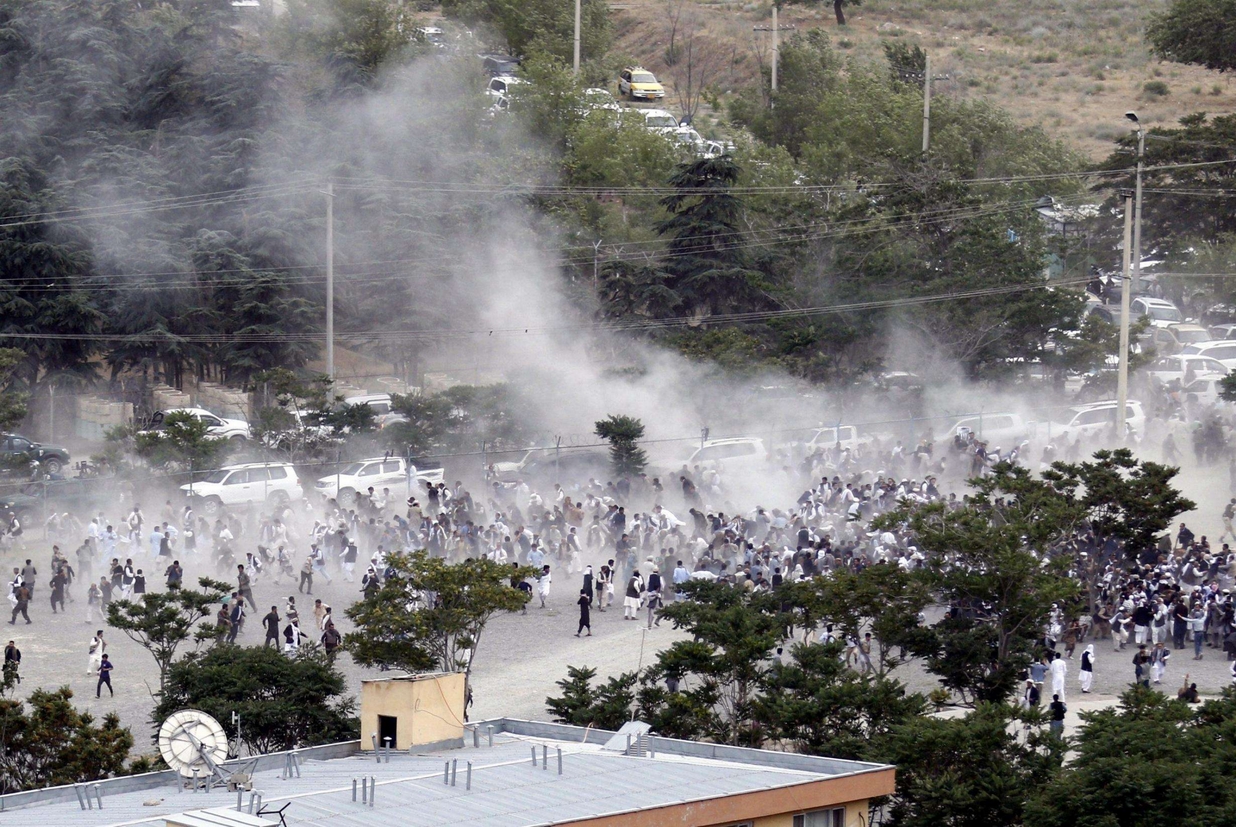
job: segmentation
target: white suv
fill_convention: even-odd
[[[1118,402],[1111,400],[1066,409],[1053,416],[1049,434],[1053,438],[1065,436],[1074,440],[1080,435],[1098,435],[1114,428],[1118,407]],[[1140,402],[1130,400],[1126,402],[1126,425],[1134,434],[1144,434],[1145,416]]]
[[[248,463],[220,468],[201,481],[183,485],[179,488],[187,496],[199,502],[201,511],[207,516],[214,517],[223,506],[238,507],[257,505],[280,507],[303,497],[303,490],[292,465],[288,463]]]
[[[405,491],[410,477],[416,481],[436,484],[444,481],[444,473],[442,468],[421,470],[409,464],[403,458],[387,456],[357,461],[340,468],[337,474],[331,474],[320,478],[315,485],[316,493],[326,499],[336,499],[343,508],[354,508],[358,493],[365,493],[370,486],[379,491],[385,487],[400,486],[399,491]],[[415,493],[420,496],[423,492],[418,488]]]
[[[156,412],[151,419],[147,431],[156,432],[163,429],[166,416],[173,413],[182,413],[187,414],[207,425],[207,432],[210,437],[224,438],[240,442],[247,440],[251,437],[250,424],[244,420],[223,418],[205,409],[188,407],[171,409]]]

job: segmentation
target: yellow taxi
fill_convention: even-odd
[[[640,67],[629,67],[622,70],[619,77],[619,90],[620,96],[628,97],[632,100],[655,100],[664,98],[664,89],[652,73]]]

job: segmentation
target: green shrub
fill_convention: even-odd
[[[1160,79],[1146,82],[1143,86],[1143,92],[1146,96],[1153,97],[1163,97],[1169,95],[1169,89],[1166,83]]]

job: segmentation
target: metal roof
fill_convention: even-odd
[[[590,743],[498,731],[490,748],[482,735],[479,747],[434,750],[421,754],[391,752],[388,761],[378,762],[372,753],[303,763],[300,777],[283,778],[281,769],[259,770],[252,777],[267,812],[288,805],[283,814],[288,827],[315,825],[342,827],[395,823],[409,827],[435,827],[465,823],[479,827],[531,827],[796,785],[839,775],[889,769],[885,766],[718,746],[725,758],[675,753],[673,744],[685,744],[687,752],[702,753],[701,746],[653,737],[653,755],[635,756],[600,749],[610,734],[593,731]],[[169,816],[190,811],[237,807],[238,795],[224,791],[192,793],[169,786],[156,789],[103,795],[103,810],[82,810],[76,800],[7,811],[0,818],[4,827],[96,827],[148,824],[162,826]],[[372,805],[361,801],[360,781],[373,777],[376,787]],[[455,785],[444,784],[444,766],[455,762]],[[527,725],[551,733],[583,729]],[[249,811],[250,794],[240,796],[244,813]],[[467,764],[472,761],[471,789],[467,789]],[[562,775],[558,773],[558,749],[562,749]]]

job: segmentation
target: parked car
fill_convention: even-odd
[[[760,472],[766,470],[769,454],[762,439],[747,437],[708,439],[700,447],[695,449],[686,460],[686,466],[691,467],[697,464],[717,468],[729,472]]]
[[[585,88],[582,94],[584,113],[600,109],[615,112],[621,112],[622,108],[607,89],[600,88]]]
[[[1118,402],[1113,399],[1084,405],[1071,407],[1058,412],[1053,416],[1049,429],[1051,438],[1067,437],[1074,440],[1080,435],[1100,434],[1114,427],[1118,411]],[[1144,433],[1145,415],[1140,402],[1129,400],[1126,404],[1126,425],[1134,433]]]
[[[354,508],[358,494],[364,495],[371,486],[379,491],[382,487],[405,486],[409,479],[435,484],[444,482],[444,472],[441,467],[434,469],[420,469],[403,458],[386,456],[356,461],[341,467],[337,473],[321,477],[315,484],[315,493],[326,499],[336,499],[342,508]]]
[[[490,78],[486,88],[486,94],[495,98],[508,98],[513,88],[514,87],[527,82],[516,77],[505,75],[501,75]]]
[[[626,67],[620,72],[618,86],[620,95],[635,100],[656,100],[664,98],[665,93],[663,87],[652,73],[641,67]]]
[[[1147,344],[1154,347],[1157,354],[1170,355],[1181,352],[1186,346],[1210,341],[1211,337],[1209,332],[1203,327],[1189,323],[1177,323],[1162,327],[1151,327],[1148,332]]]
[[[1209,328],[1209,330],[1212,340],[1236,339],[1236,323],[1224,323],[1217,324]]]
[[[483,71],[492,76],[504,75],[509,76],[514,75],[520,65],[520,59],[511,55],[490,54],[481,56]]]
[[[964,431],[974,434],[979,439],[994,447],[1012,448],[1035,433],[1035,424],[1026,422],[1020,414],[994,412],[965,417],[959,420],[950,430],[947,435],[950,440]]]
[[[207,432],[209,436],[234,440],[239,442],[251,439],[251,431],[248,421],[221,417],[203,408],[174,408],[156,412],[152,417],[146,429],[147,432],[156,432],[162,430],[167,416],[174,413],[186,413],[207,425]]]
[[[302,498],[304,492],[291,463],[248,463],[228,466],[214,471],[202,480],[180,486],[180,490],[189,498],[196,501],[198,509],[207,517],[215,517],[223,507],[280,506]]]
[[[439,49],[446,49],[448,45],[445,38],[445,33],[441,28],[432,26],[423,26],[416,29],[418,36],[427,43]]]
[[[68,463],[70,455],[66,449],[53,445],[43,445],[17,434],[2,434],[0,438],[0,455],[10,467],[25,462],[38,462],[41,470],[48,474],[59,474]]]
[[[872,436],[860,435],[857,427],[853,425],[839,425],[819,428],[814,430],[810,438],[804,445],[805,453],[809,455],[819,451],[824,451],[839,445],[844,449],[855,450],[860,446],[870,444],[873,440]]]
[[[1172,324],[1186,321],[1179,310],[1171,301],[1142,296],[1132,299],[1130,306],[1130,318],[1136,319],[1146,316],[1150,318],[1152,327],[1167,327]]]
[[[1226,375],[1229,369],[1221,362],[1208,356],[1192,354],[1178,354],[1171,356],[1161,357],[1153,361],[1146,369],[1147,374],[1163,383],[1175,380],[1187,382],[1196,377],[1209,374]]]
[[[1211,340],[1201,343],[1188,345],[1181,351],[1181,355],[1199,355],[1214,359],[1222,363],[1226,369],[1230,370],[1236,368],[1236,340]]]
[[[678,121],[671,113],[666,110],[660,109],[646,109],[639,111],[644,120],[644,126],[649,129],[660,132],[668,130],[672,131],[677,129],[679,125]]]
[[[1224,402],[1222,398],[1222,388],[1221,384],[1223,377],[1209,375],[1195,380],[1183,387],[1183,394],[1185,398],[1189,398],[1204,405],[1212,405]]]
[[[603,479],[610,475],[612,467],[608,453],[604,451],[566,448],[560,450],[546,449],[540,454],[525,463],[519,473],[518,478],[543,483],[561,482],[565,484],[586,481],[589,477]]]

